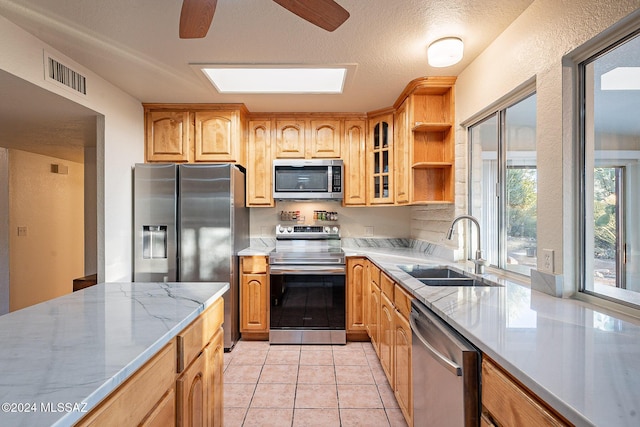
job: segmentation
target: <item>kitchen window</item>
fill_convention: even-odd
[[[536,94],[529,88],[484,117],[468,127],[470,154],[469,205],[471,214],[480,220],[483,241],[479,244],[491,266],[529,276],[530,270],[536,267],[537,257],[537,214],[536,119]],[[470,254],[476,249],[475,233],[469,233],[468,249]]]
[[[580,264],[581,292],[630,305],[640,306],[640,208],[640,123],[638,116],[640,105],[640,29],[617,40],[579,64],[580,121],[579,156],[581,168],[579,194],[581,211],[579,215],[581,260]]]

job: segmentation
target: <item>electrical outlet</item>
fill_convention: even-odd
[[[364,229],[364,233],[365,237],[373,237],[374,235],[374,227],[372,226],[365,226]]]
[[[27,235],[27,227],[25,226],[18,226],[17,229],[17,235],[20,237],[26,237]]]
[[[541,265],[539,269],[542,272],[549,273],[553,274],[554,270],[554,251],[550,249],[542,249],[542,261]]]

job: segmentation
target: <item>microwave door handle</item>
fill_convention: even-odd
[[[425,347],[428,352],[432,355],[432,357],[450,372],[457,376],[462,376],[462,368],[454,362],[449,359],[433,347],[420,333],[416,322],[413,316],[410,316],[410,325],[412,330],[420,341]]]

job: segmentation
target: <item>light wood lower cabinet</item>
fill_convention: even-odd
[[[241,257],[240,298],[240,331],[244,339],[268,339],[269,327],[269,306],[270,284],[267,269],[268,262],[266,256],[249,256],[245,257]]]
[[[207,426],[207,409],[208,411],[207,398],[208,391],[207,382],[207,360],[204,353],[200,353],[198,356],[181,375],[177,381],[177,390],[178,426],[184,427],[203,426]]]
[[[367,272],[366,271],[366,258],[360,257],[348,257],[346,264],[347,271],[346,274],[346,285],[347,289],[346,294],[347,301],[346,316],[347,321],[346,330],[347,336],[349,340],[365,340],[367,336],[365,311],[366,287]]]
[[[368,288],[367,309],[367,323],[366,328],[372,344],[379,358],[380,356],[380,323],[381,291],[379,286],[380,276],[380,269],[373,263],[369,262],[368,275],[368,280],[369,284]]]
[[[411,307],[411,297],[396,283],[394,290],[394,304],[395,308],[394,317],[394,348],[393,361],[394,391],[397,402],[409,426],[413,425],[413,391],[412,368],[412,334],[409,319]]]
[[[393,373],[394,337],[394,308],[393,304],[387,295],[383,292],[381,293],[380,314],[380,351],[379,356],[382,367],[386,375],[390,385],[393,387],[394,381]]]
[[[224,310],[222,297],[189,325],[115,391],[75,425],[80,427],[125,426],[165,427],[178,426],[222,426],[223,418],[223,354],[224,350],[222,324]]]
[[[412,335],[409,320],[412,297],[374,264],[368,260],[366,311],[366,328],[373,346],[377,353],[384,371],[408,426],[413,426],[413,390],[412,367]]]
[[[534,394],[517,382],[496,363],[487,357],[483,355],[482,368],[482,414],[481,421],[482,425],[535,427],[540,426],[566,426],[571,425],[546,405]]]

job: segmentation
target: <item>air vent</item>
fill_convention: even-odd
[[[86,80],[85,76],[63,64],[45,52],[46,79],[50,81],[55,82],[73,90],[79,94],[86,95],[87,91]]]

